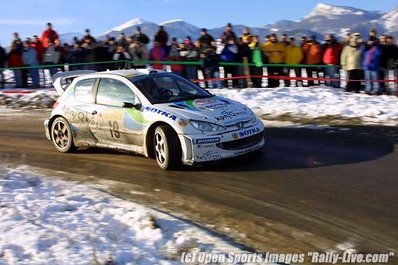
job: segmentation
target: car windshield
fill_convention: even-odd
[[[200,87],[193,83],[188,80],[171,73],[156,73],[147,75],[131,77],[130,80],[152,104],[168,103],[195,99],[212,97],[213,95]]]

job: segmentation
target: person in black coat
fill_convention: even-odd
[[[201,35],[198,40],[200,45],[201,52],[206,50],[211,47],[213,42],[215,41],[213,37],[209,34],[208,33],[206,28],[202,28],[201,33]]]
[[[137,26],[135,34],[135,40],[140,43],[144,45],[147,45],[149,42],[150,41],[147,35],[142,32],[140,27],[138,26]]]
[[[4,77],[3,70],[1,68],[5,68],[6,54],[5,50],[1,45],[0,43],[0,70],[1,87],[4,87]]]
[[[165,48],[167,46],[168,40],[169,37],[167,32],[165,31],[164,26],[160,26],[159,29],[159,30],[156,34],[154,38],[154,42],[156,42],[160,43],[161,47]]]
[[[204,74],[206,79],[210,79],[219,78],[219,60],[218,56],[215,51],[214,47],[208,47],[203,53],[203,63],[202,68],[203,66]],[[221,83],[218,79],[218,81],[208,81],[206,87],[212,88],[221,87]]]
[[[226,26],[226,28],[221,37],[221,41],[224,45],[226,43],[231,39],[233,39],[234,42],[237,43],[237,37],[235,33],[232,28],[232,24],[230,23],[229,22]]]

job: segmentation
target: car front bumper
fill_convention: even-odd
[[[191,164],[215,161],[239,156],[253,152],[263,147],[265,143],[264,134],[264,126],[260,120],[256,125],[242,129],[217,135],[206,136],[202,135],[188,136],[184,135],[182,140],[185,142],[185,149],[183,161],[184,164]]]
[[[46,138],[51,141],[50,131],[49,126],[49,120],[45,120],[44,123],[44,127]]]

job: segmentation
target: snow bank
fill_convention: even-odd
[[[299,87],[259,88],[233,89],[210,89],[212,93],[239,101],[253,109],[257,114],[263,118],[276,118],[287,115],[298,118],[311,119],[333,117],[333,119],[357,119],[364,123],[390,125],[394,126],[398,125],[398,98],[393,96],[371,96],[364,94],[347,93],[342,90],[323,86],[324,87]],[[57,93],[53,90],[48,90],[39,90],[29,94],[17,95],[0,93],[0,106],[5,106],[9,108],[50,108],[57,97]]]
[[[276,117],[284,115],[288,115],[300,118],[311,118],[309,119],[328,117],[332,116],[347,119],[360,119],[363,123],[391,125],[396,126],[398,123],[398,98],[393,96],[371,96],[364,94],[358,94],[345,92],[341,89],[337,89],[328,87],[281,87],[279,88],[259,88],[237,89],[219,89],[211,90],[212,93],[239,101],[245,104],[253,110],[260,116]]]
[[[36,175],[22,169],[14,170],[0,167],[0,264],[159,264],[180,264],[180,256],[183,251],[232,252],[242,252],[238,248],[192,225],[167,215],[131,202],[122,200],[83,184],[58,180],[52,178]]]
[[[0,89],[0,106],[11,108],[20,109],[22,108],[27,109],[37,109],[50,108],[54,103],[58,97],[57,92],[53,89],[42,89],[36,91],[22,90],[7,90],[7,92],[2,92]],[[23,93],[18,93],[20,91]]]

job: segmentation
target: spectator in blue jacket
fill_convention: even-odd
[[[221,61],[229,63],[236,63],[238,58],[238,47],[233,37],[229,37],[220,55]],[[239,84],[238,80],[233,77],[237,77],[237,66],[233,65],[227,65],[225,66],[224,67],[224,77],[228,79],[228,75],[231,75],[233,86],[234,88],[238,88]],[[228,87],[228,80],[226,80],[225,83],[224,87]]]
[[[380,85],[378,81],[380,77],[380,69],[382,53],[380,46],[379,46],[377,38],[373,36],[370,36],[368,41],[366,45],[362,49],[362,59],[363,57],[362,65],[365,72],[365,77],[366,83],[365,90],[367,94],[380,94],[381,90],[380,89]]]
[[[30,46],[30,42],[26,40],[23,44],[24,50],[22,55],[22,59],[25,66],[29,66],[28,72],[31,78],[32,82],[32,87],[35,88],[39,88],[40,86],[40,82],[39,69],[36,67],[40,64],[39,63],[36,50]]]

